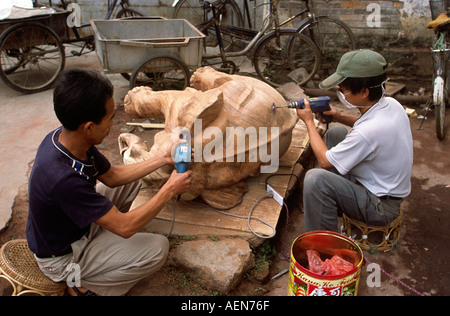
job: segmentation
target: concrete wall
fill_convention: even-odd
[[[133,8],[147,15],[161,16],[170,17],[172,11],[171,5],[174,0],[129,0]],[[82,12],[82,22],[88,22],[91,18],[97,19],[101,19],[105,17],[107,12],[107,0],[78,0],[79,5],[80,4]]]

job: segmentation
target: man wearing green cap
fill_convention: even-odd
[[[319,230],[337,231],[338,215],[344,213],[349,217],[374,225],[383,226],[388,224],[400,214],[400,204],[410,192],[411,184],[410,180],[413,157],[412,137],[409,120],[403,108],[395,99],[384,96],[387,64],[382,55],[370,50],[356,50],[343,55],[335,73],[320,84],[321,89],[338,88],[338,98],[345,107],[359,109],[360,115],[356,116],[342,113],[332,108],[323,114],[332,116],[334,122],[344,124],[332,127],[327,131],[325,143],[315,128],[314,118],[307,101],[305,110],[297,110],[297,114],[306,125],[309,135],[312,148],[320,167],[308,171],[304,181],[303,198],[306,231]],[[350,126],[349,130],[342,125]]]

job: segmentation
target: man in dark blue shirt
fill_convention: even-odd
[[[137,164],[113,166],[96,148],[108,134],[113,122],[115,107],[112,84],[106,77],[95,71],[70,70],[62,73],[54,92],[54,110],[62,126],[46,136],[38,150],[29,180],[29,213],[26,233],[29,246],[34,253],[41,269],[48,277],[57,282],[66,281],[70,285],[69,294],[83,294],[118,295],[124,294],[141,279],[157,270],[163,265],[168,253],[168,240],[163,236],[138,231],[154,218],[168,201],[179,194],[186,192],[189,187],[191,171],[179,175],[174,171],[168,181],[154,197],[131,212],[127,212],[139,190],[141,178],[166,164],[173,164],[169,147],[164,154]]]

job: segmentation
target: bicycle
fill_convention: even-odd
[[[204,5],[208,6],[208,10],[212,15],[212,19],[206,23],[212,23],[219,43],[219,52],[203,53],[201,66],[208,66],[222,64],[219,70],[233,74],[236,70],[236,65],[228,58],[248,55],[253,61],[255,69],[260,79],[271,85],[276,87],[282,84],[293,81],[302,84],[310,80],[315,73],[320,62],[320,53],[314,43],[306,36],[298,33],[294,30],[280,29],[278,20],[277,7],[278,0],[269,0],[270,9],[259,32],[252,30],[244,29],[252,39],[243,49],[237,52],[225,52],[221,34],[226,34],[226,27],[220,24],[220,14],[224,1],[216,5],[205,0]],[[149,60],[143,62],[133,73],[130,82],[130,86],[143,85],[158,89],[155,78],[163,78],[166,74],[172,78],[177,78],[180,83],[179,90],[184,89],[189,83],[190,69],[181,58],[172,54],[152,56]],[[170,58],[173,64],[169,67],[167,63]],[[158,65],[164,63],[164,68]],[[215,62],[215,58],[221,61]]]
[[[309,0],[302,0],[305,4],[305,8],[293,16],[280,23],[279,27],[285,26],[302,16],[301,22],[295,28],[296,31],[309,37],[317,46],[321,54],[321,67],[324,71],[326,75],[334,71],[340,58],[343,54],[356,48],[356,41],[352,31],[344,22],[336,18],[324,15],[316,16],[310,6]],[[242,29],[241,27],[244,23],[240,9],[234,0],[217,0],[222,3],[219,13],[222,18],[219,21],[224,34],[223,39],[225,51],[232,51],[243,47],[238,42],[243,40],[250,41],[255,36],[257,32],[248,32],[248,29]],[[192,22],[201,31],[207,35],[211,30],[214,34],[211,9],[202,5],[205,0],[175,0],[176,5],[173,14],[173,18],[184,18]],[[244,0],[244,9],[250,23],[247,0]]]
[[[348,26],[342,21],[334,17],[323,15],[316,16],[314,12],[310,7],[310,0],[302,0],[305,4],[305,8],[293,16],[282,22],[279,26],[283,26],[294,21],[299,17],[303,17],[296,29],[296,31],[302,34],[309,36],[319,49],[321,53],[321,66],[327,76],[332,72],[334,72],[341,57],[345,53],[356,49],[356,42],[354,34]]]
[[[112,15],[116,18],[131,17],[136,17],[143,16],[145,15],[136,10],[131,8],[130,9],[131,5],[129,1],[130,0],[120,0],[120,3],[117,5],[118,0],[113,0],[112,3],[108,0],[108,10],[107,14],[105,18],[107,20],[111,18]]]
[[[218,41],[216,36],[213,19],[213,9],[209,6],[205,4],[205,0],[174,0],[172,6],[174,9],[172,16],[173,19],[185,19],[189,21],[208,37],[204,42],[205,52],[207,46],[214,47],[218,45]],[[244,27],[244,20],[240,9],[237,3],[233,0],[214,0],[213,3],[216,11],[215,13],[220,25],[226,26]],[[224,43],[232,41],[225,34]],[[225,45],[225,51],[229,51],[228,47]],[[209,26],[210,28],[210,32],[206,31]]]
[[[437,35],[437,39],[432,49],[432,53],[434,66],[433,72],[432,101],[435,110],[436,130],[437,138],[441,140],[445,138],[445,113],[446,103],[448,103],[450,83],[448,60],[448,53],[450,50],[448,47],[448,33],[450,29],[449,19],[446,15],[442,17],[444,21],[440,22],[436,19],[438,14],[448,11],[448,0],[439,0],[441,1],[430,0],[430,5],[432,13],[432,17],[434,21],[430,23],[427,27],[433,27]]]
[[[279,22],[277,8],[278,0],[270,0],[268,4],[269,6],[269,11],[264,20],[262,27],[258,32],[249,29],[220,25],[217,15],[224,3],[222,3],[217,7],[211,3],[205,2],[210,8],[213,15],[212,20],[219,43],[220,53],[205,53],[203,56],[204,60],[220,57],[222,64],[222,70],[235,71],[236,67],[232,61],[227,60],[228,57],[235,57],[248,55],[252,59],[253,65],[257,74],[261,80],[275,87],[276,87],[288,82],[295,82],[299,85],[305,84],[314,76],[317,71],[320,64],[320,53],[317,47],[310,38],[291,29],[281,29]],[[240,31],[244,37],[245,47],[237,52],[233,51],[226,52],[222,40],[222,34],[226,34],[236,36],[236,30]],[[208,21],[203,27],[206,27],[212,21]],[[245,41],[251,38],[249,42]]]

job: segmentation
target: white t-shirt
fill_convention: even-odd
[[[375,104],[358,119],[343,141],[325,153],[330,163],[343,175],[349,174],[376,196],[390,195],[396,197],[405,197],[411,192],[411,172],[413,160],[413,143],[409,119],[403,107],[394,98],[386,97]]]

